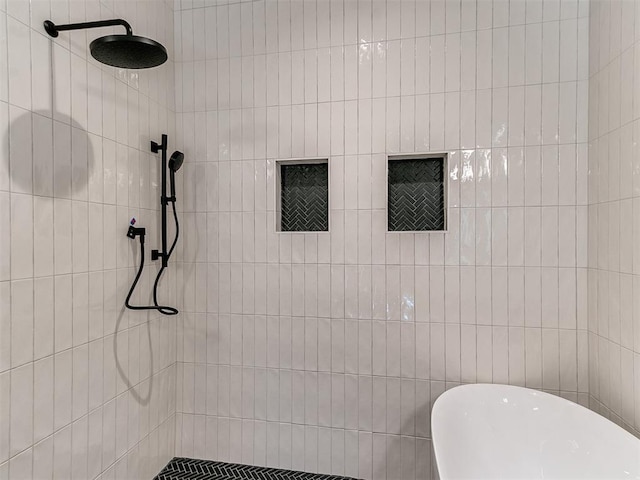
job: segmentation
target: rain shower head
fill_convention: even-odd
[[[92,56],[101,63],[116,67],[131,69],[138,69],[151,68],[163,64],[167,59],[167,54],[166,50],[160,43],[148,38],[134,35],[122,34],[115,34],[99,38],[91,42],[90,49]]]
[[[44,28],[50,36],[57,37],[60,31],[94,28],[120,25],[126,29],[127,34],[114,34],[101,37],[91,42],[90,49],[92,56],[101,63],[119,68],[138,69],[151,68],[163,64],[168,58],[167,52],[164,46],[154,40],[144,37],[134,35],[128,22],[121,19],[61,25],[56,25],[49,20],[44,22]]]
[[[183,153],[179,151],[175,151],[171,156],[169,161],[168,164],[169,169],[173,172],[177,172],[181,167],[183,163],[184,159],[184,155]]]

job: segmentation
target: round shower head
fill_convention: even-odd
[[[171,171],[176,172],[180,169],[183,163],[184,159],[184,155],[183,153],[179,151],[175,151],[171,156],[169,162],[168,161],[168,166]]]
[[[111,66],[130,69],[141,69],[155,67],[164,63],[168,57],[165,47],[159,43],[149,38],[128,34],[114,34],[98,38],[90,43],[91,55],[100,62]]]
[[[101,37],[91,42],[90,49],[92,56],[101,63],[116,67],[132,69],[150,68],[163,64],[168,58],[167,52],[164,46],[154,40],[144,37],[134,35],[130,24],[122,19],[105,20],[59,25],[54,24],[51,20],[44,21],[43,25],[46,32],[52,37],[57,37],[60,31],[66,31],[114,26],[121,26],[125,28],[127,34],[114,34]]]

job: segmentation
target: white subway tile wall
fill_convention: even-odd
[[[588,273],[589,385],[591,407],[635,434],[640,435],[640,187],[640,156],[638,146],[640,135],[640,1],[592,2],[590,21],[589,148]]]
[[[184,311],[177,332],[176,455],[380,479],[431,478],[430,406],[447,388],[466,382],[508,383],[546,390],[586,405],[589,401],[587,298],[589,34],[589,0],[272,0],[213,2],[183,0],[175,10],[176,94],[176,134],[185,151],[184,186],[178,196],[184,204]],[[446,151],[449,156],[449,231],[445,234],[388,233],[386,229],[386,154]],[[276,160],[328,157],[330,173],[329,233],[275,233]],[[28,207],[12,204],[3,215]]]
[[[232,0],[0,0],[0,478],[151,478],[174,454],[377,479],[431,478],[430,407],[439,394],[460,383],[499,382],[544,389],[588,406],[640,435],[640,343],[638,223],[638,182],[640,2],[636,0]],[[147,146],[164,132],[187,159],[177,179],[183,235],[160,295],[185,312],[176,318],[128,312],[121,307],[139,261],[138,247],[123,236],[131,216],[148,229],[148,249],[159,245],[159,165]],[[449,233],[387,233],[386,155],[445,151],[449,156]],[[276,233],[276,160],[329,157],[330,213],[328,233]],[[123,16],[138,33],[158,40],[169,48],[170,62],[156,70],[128,71],[102,66],[90,57],[88,46],[103,30],[67,32],[52,41],[40,26],[46,18],[62,23]],[[146,302],[155,265],[148,266],[135,302]]]
[[[151,478],[174,454],[176,354],[175,319],[123,310],[123,302],[139,260],[139,248],[124,236],[131,216],[148,229],[147,247],[158,245],[159,170],[156,157],[149,152],[149,141],[167,132],[175,143],[173,40],[173,2],[153,1],[43,0],[2,0],[0,10],[0,478],[121,479]],[[41,23],[48,18],[59,23],[115,18],[126,18],[138,34],[154,38],[169,48],[171,59],[165,66],[149,71],[122,70],[103,66],[90,57],[88,45],[94,39],[116,29],[63,32],[54,41],[45,32]],[[162,297],[175,303],[179,270],[172,266],[163,282]],[[156,267],[148,267],[135,302],[148,302],[150,277]]]

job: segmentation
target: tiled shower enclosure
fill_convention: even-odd
[[[549,391],[594,409],[636,434],[640,434],[640,159],[640,0],[0,0],[0,479],[152,479],[162,471],[177,478],[189,468],[218,468],[230,477],[238,472],[292,472],[387,480],[435,478],[430,429],[430,406],[443,391],[465,382],[509,383]],[[138,246],[124,235],[132,218],[147,229],[148,250],[160,243],[160,164],[148,145],[164,134],[186,157],[178,179],[177,203],[182,235],[161,286],[160,297],[181,311],[177,317],[128,311],[122,306],[140,259]],[[43,20],[65,23],[124,17],[136,32],[165,44],[170,61],[154,70],[124,70],[101,65],[91,57],[87,46],[104,31],[72,31],[51,39],[42,29]],[[146,268],[134,303],[147,302],[157,266]]]
[[[182,2],[176,12],[176,118],[179,143],[189,150],[185,174],[184,313],[178,328],[176,447],[177,455],[365,478],[428,478],[431,470],[430,407],[443,390],[464,382],[509,383],[547,390],[588,405],[587,260],[587,110],[589,87],[589,3],[582,1],[280,1],[223,3]],[[447,154],[447,232],[390,232],[387,186],[393,155]],[[278,162],[329,159],[329,232],[277,232]]]

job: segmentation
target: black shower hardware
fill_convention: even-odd
[[[91,54],[97,61],[111,66],[130,69],[139,69],[156,67],[166,62],[168,56],[165,47],[161,44],[149,38],[134,35],[130,24],[121,18],[108,20],[58,25],[49,20],[44,21],[44,28],[51,37],[58,37],[60,31],[64,31],[115,26],[123,26],[127,34],[114,34],[101,37],[91,42],[90,47]]]
[[[182,165],[184,158],[184,154],[178,151],[174,152],[167,164],[167,147],[168,139],[167,135],[163,134],[161,144],[151,141],[151,152],[161,154],[162,167],[161,184],[161,233],[162,251],[152,249],[151,256],[152,260],[162,259],[162,264],[156,276],[153,288],[153,306],[134,306],[130,304],[130,299],[142,273],[144,266],[144,248],[145,232],[144,228],[134,227],[136,219],[132,219],[127,235],[130,238],[135,239],[138,235],[140,238],[140,253],[141,257],[139,269],[125,301],[126,308],[137,310],[156,310],[166,315],[174,315],[178,313],[177,308],[158,305],[157,293],[158,285],[164,269],[168,266],[168,262],[176,246],[179,236],[179,223],[176,208],[175,173]],[[174,241],[167,252],[167,206],[171,202],[176,231]],[[170,188],[171,196],[167,196],[167,168],[170,173]]]
[[[155,250],[152,251],[152,260],[162,259],[162,268],[166,267],[169,258],[174,248],[178,237],[179,227],[175,205],[176,200],[175,187],[175,173],[182,165],[185,156],[180,151],[174,151],[167,165],[167,135],[163,134],[161,144],[151,141],[151,152],[156,153],[161,152],[162,156],[161,198],[162,214],[162,252]],[[168,203],[172,203],[174,218],[176,226],[176,237],[170,250],[167,253],[167,207]],[[170,190],[171,196],[167,196],[167,177],[166,179],[167,167],[170,172]]]
[[[184,159],[184,154],[178,151],[174,151],[172,155],[169,160],[168,166],[170,171],[170,188],[171,196],[175,198],[175,174],[181,167],[183,163]]]
[[[146,234],[146,229],[143,227],[136,227],[134,226],[136,222],[135,218],[132,218],[127,234],[127,237],[134,239],[138,236],[142,237],[141,238],[141,243],[144,243],[144,239]]]

